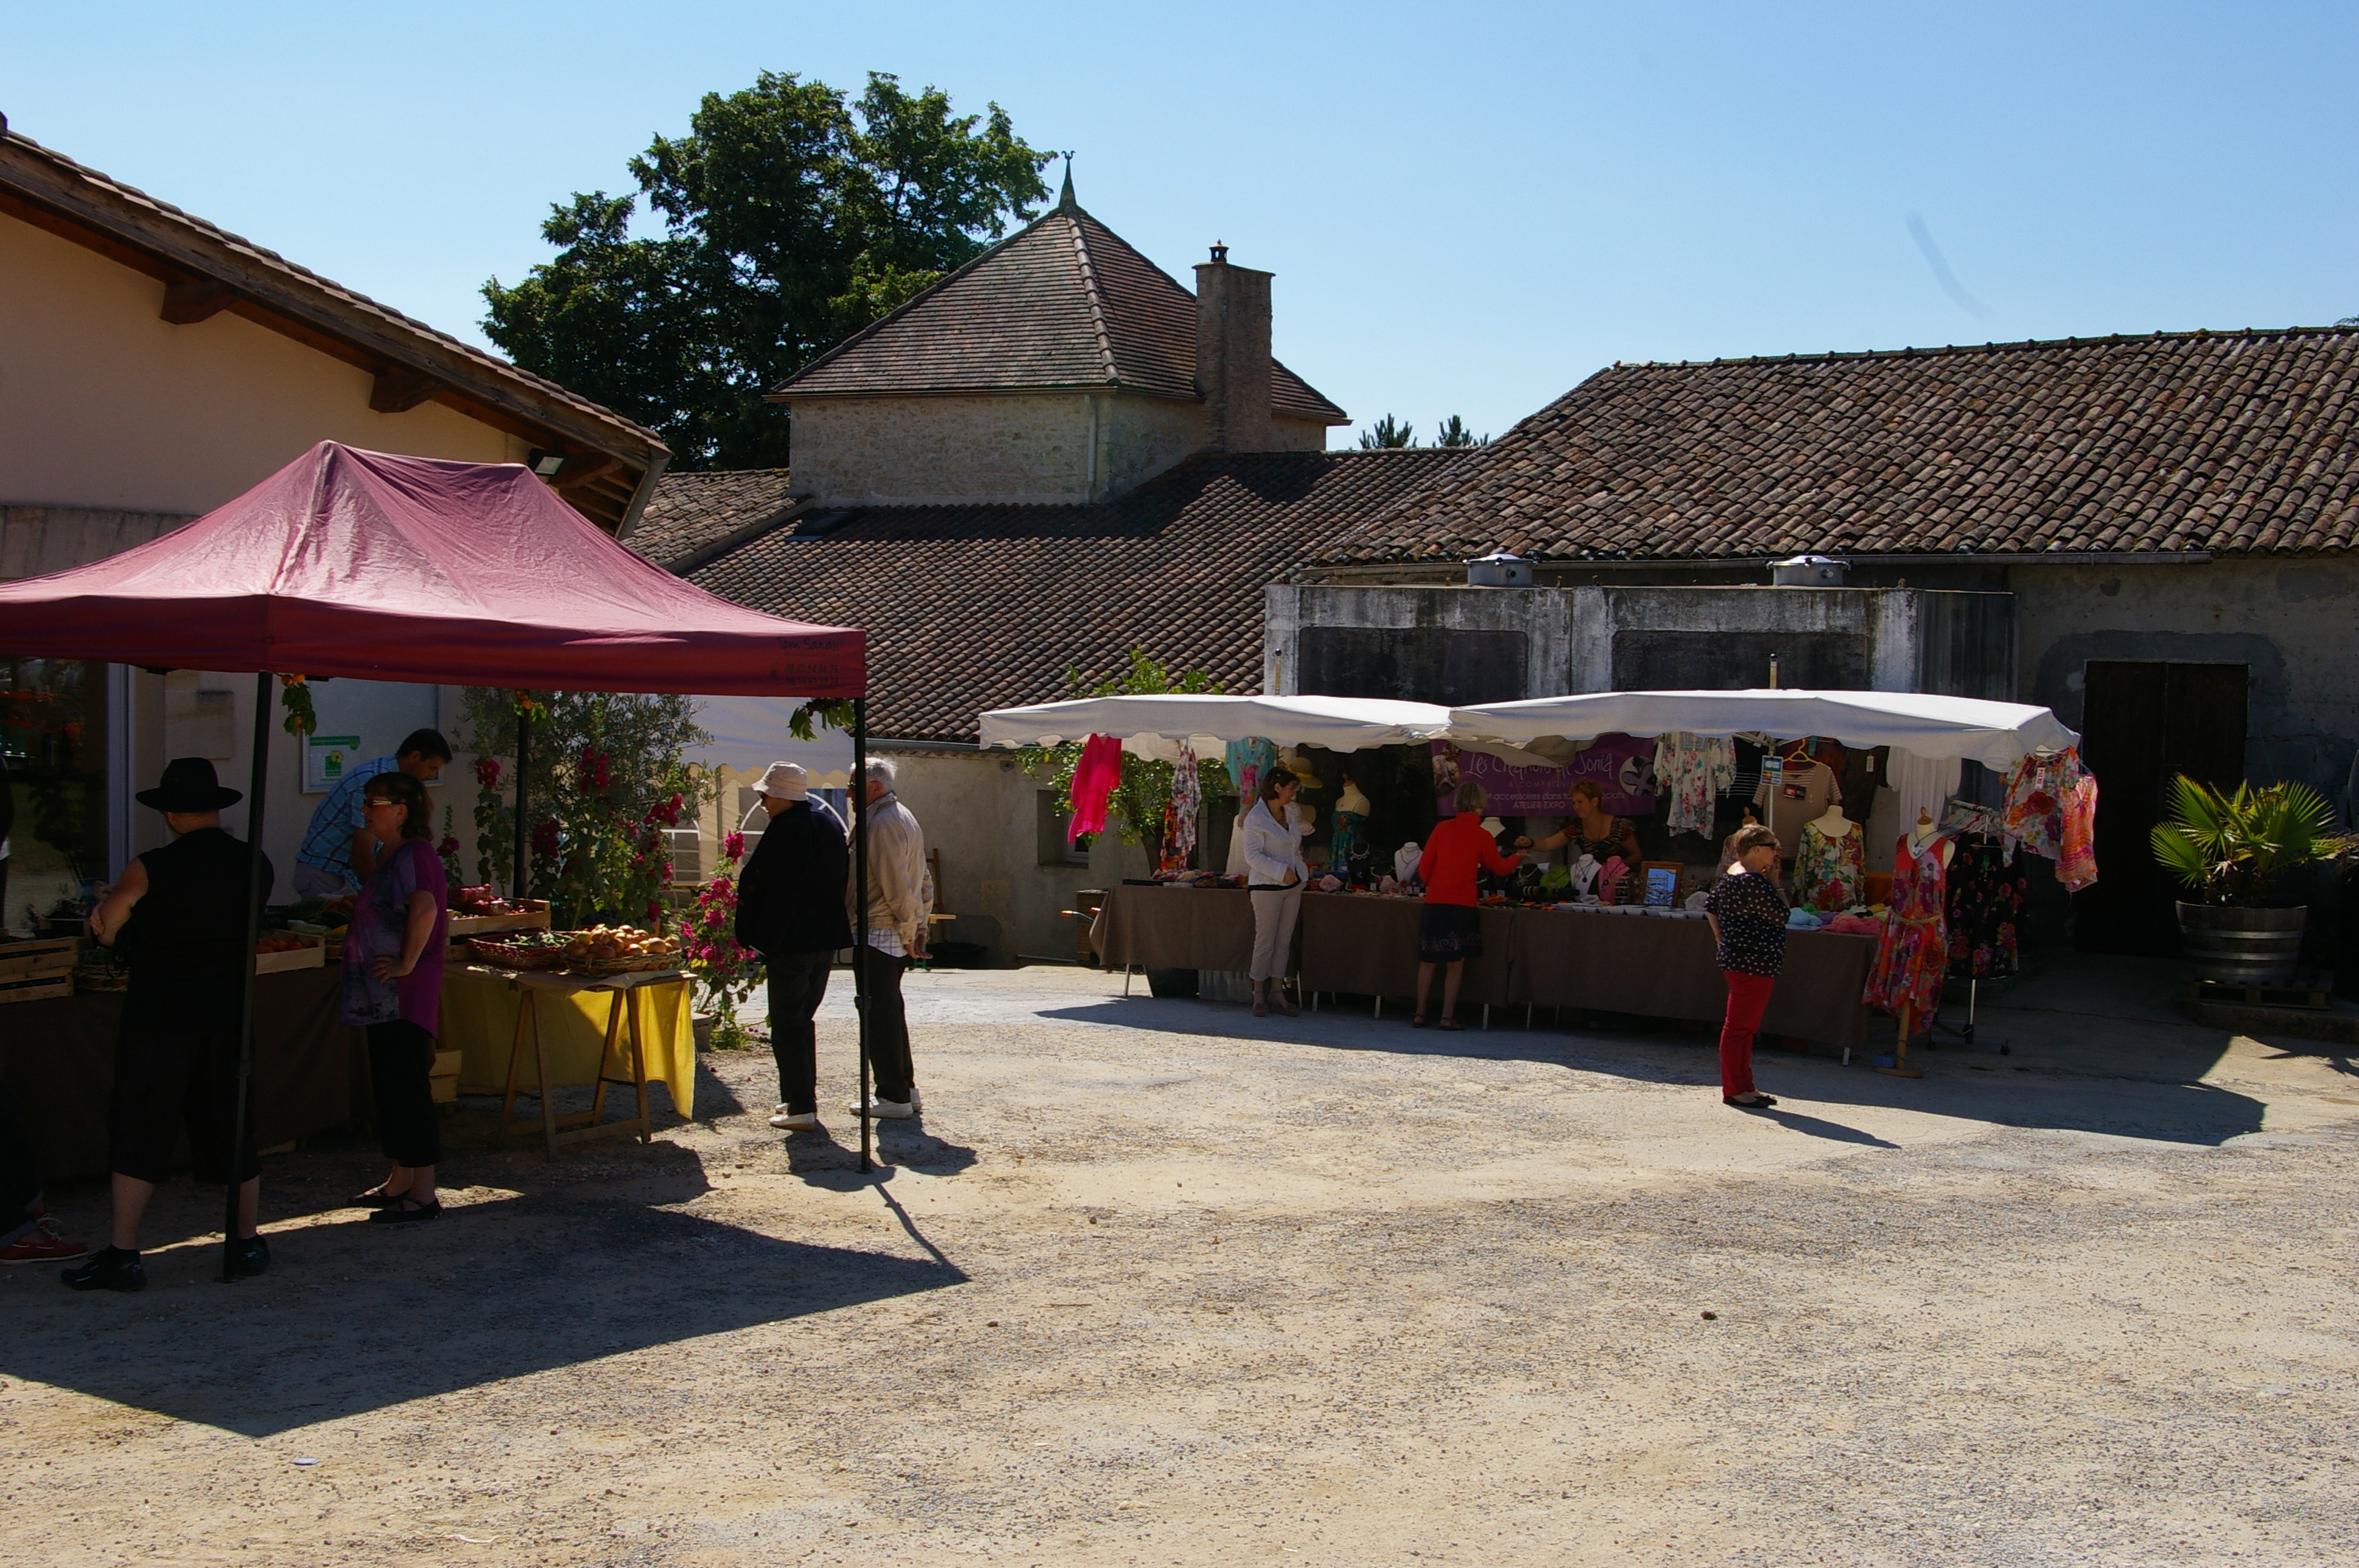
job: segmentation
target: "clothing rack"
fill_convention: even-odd
[[[1954,796],[1947,804],[1935,836],[1961,841],[1970,838],[1983,838],[2004,849],[2016,841],[2005,827],[2004,815],[1998,810]],[[1936,1049],[1933,1036],[1945,1030],[1958,1037],[1962,1046],[1971,1050],[1976,1044],[1979,977],[1970,974],[1968,1011],[1963,1025],[1949,1022],[1937,1017],[1927,1034],[1926,1049]],[[2011,1045],[2004,1041],[1990,1042],[2000,1054],[2011,1054]]]

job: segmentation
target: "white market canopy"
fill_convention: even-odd
[[[1783,689],[1621,692],[1553,697],[1450,709],[1450,738],[1464,741],[1490,740],[1520,746],[1550,737],[1581,742],[1609,732],[1647,738],[1681,731],[1707,737],[1764,732],[1780,739],[1823,736],[1851,747],[1894,746],[1928,760],[1966,759],[2005,771],[2030,752],[2074,746],[2080,739],[2046,708],[1930,694]]]
[[[1309,696],[1244,697],[1204,694],[1162,694],[1094,697],[987,711],[980,716],[980,737],[983,747],[1050,746],[1101,734],[1120,738],[1132,753],[1170,761],[1181,741],[1207,758],[1228,741],[1264,739],[1281,746],[1314,746],[1339,752],[1447,737],[1451,711],[1440,705],[1393,700]]]

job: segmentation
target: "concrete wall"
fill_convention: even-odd
[[[201,514],[237,495],[321,438],[411,454],[477,460],[521,460],[526,444],[436,403],[390,416],[369,409],[370,373],[230,313],[182,327],[160,320],[163,283],[13,218],[0,217],[0,503],[8,506],[89,508],[107,513]]]
[[[1858,644],[1867,690],[1916,690],[1918,641],[1913,594],[1906,590],[1840,589],[1757,587],[1710,588],[1584,587],[1569,589],[1574,634],[1569,690],[1586,692],[1684,686],[1666,676],[1640,677],[1625,653],[1617,659],[1616,643],[1626,637],[1693,635],[1732,647],[1739,637],[1760,643],[1757,675],[1748,684],[1769,685],[1768,654],[1783,641],[1795,644],[1781,656],[1780,685],[1800,686],[1801,654],[1813,639]]]
[[[1568,595],[1554,589],[1467,588],[1399,588],[1276,584],[1266,589],[1263,691],[1285,694],[1302,692],[1302,631],[1308,627],[1516,634],[1524,638],[1524,697],[1559,695],[1573,688],[1563,684],[1572,658],[1572,611]],[[1439,700],[1438,694],[1361,691],[1328,695],[1397,696],[1410,700]]]
[[[2246,766],[2255,780],[2301,779],[2340,801],[2359,741],[2359,665],[2354,665],[2354,629],[2359,629],[2359,561],[2321,555],[2287,562],[2221,557],[2201,565],[2016,566],[2008,576],[2017,602],[2021,699],[2052,708],[2068,726],[2081,727],[2085,663],[2092,659],[2234,662],[2249,665]]]

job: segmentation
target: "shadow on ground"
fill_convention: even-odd
[[[230,1287],[217,1283],[218,1241],[191,1241],[147,1254],[150,1286],[142,1295],[73,1294],[49,1271],[11,1271],[13,1329],[0,1346],[0,1373],[257,1438],[417,1400],[705,1336],[955,1285],[967,1277],[927,1243],[925,1259],[799,1244],[648,1205],[646,1179],[687,1195],[703,1186],[699,1173],[647,1172],[632,1199],[596,1196],[594,1187],[450,1206],[440,1223],[392,1232],[360,1215],[275,1232],[271,1272]],[[175,1183],[177,1204],[191,1220],[214,1194]],[[330,1203],[297,1201],[294,1213],[330,1214]]]

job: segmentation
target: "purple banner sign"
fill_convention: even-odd
[[[1484,752],[1463,750],[1449,741],[1431,742],[1439,816],[1451,816],[1454,792],[1461,782],[1470,779],[1484,785],[1491,815],[1565,816],[1570,814],[1569,789],[1578,779],[1593,779],[1601,789],[1603,809],[1614,815],[1648,815],[1654,810],[1658,787],[1652,769],[1656,741],[1613,734],[1601,736],[1566,765],[1521,766]]]

